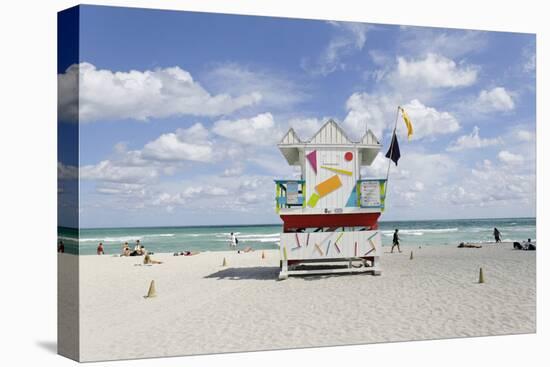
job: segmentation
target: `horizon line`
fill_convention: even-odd
[[[80,228],[62,226],[58,226],[58,228],[65,228],[78,230],[87,229],[128,229],[151,228],[171,228],[175,227],[182,228],[205,227],[238,227],[281,226],[284,224],[283,223],[271,223],[249,224],[218,224],[212,225],[206,224],[184,225],[167,225],[145,226],[129,226],[107,227],[78,227]],[[427,219],[417,219],[395,220],[380,220],[379,223],[390,222],[412,222],[419,221],[417,222],[434,221],[450,221],[455,220],[459,221],[468,220],[488,220],[495,219],[493,220],[514,219],[536,219],[536,216],[531,217],[527,216],[525,217],[491,217],[469,218],[456,218],[434,219],[435,218]]]

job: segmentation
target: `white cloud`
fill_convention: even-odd
[[[399,41],[398,46],[407,52],[407,54],[424,55],[428,53],[434,53],[446,56],[451,58],[458,57],[471,53],[483,51],[488,44],[487,31],[449,30],[438,28],[403,26],[399,35]]]
[[[535,134],[529,131],[525,130],[518,130],[516,134],[517,137],[520,141],[527,142],[533,141],[535,138]]]
[[[372,130],[379,140],[382,139],[384,131],[393,129],[396,116],[397,107],[400,99],[398,95],[382,94],[355,93],[347,99],[346,106],[348,113],[343,122],[343,126],[346,131],[353,139],[357,140],[363,135],[367,128]],[[412,121],[414,132],[412,139],[432,138],[436,135],[448,134],[456,131],[461,127],[458,121],[450,112],[440,111],[434,108],[426,106],[416,99],[402,106]],[[398,116],[397,129],[398,133],[403,134],[406,130],[401,116]]]
[[[225,94],[212,95],[193,79],[190,73],[177,66],[152,70],[139,71],[133,70],[126,72],[121,71],[115,72],[105,69],[99,69],[89,63],[84,62],[78,65],[74,65],[68,68],[65,73],[58,75],[60,90],[59,110],[61,120],[73,117],[75,108],[79,108],[79,117],[81,122],[124,119],[147,120],[151,118],[163,118],[171,116],[189,115],[200,116],[217,116],[231,113],[242,108],[253,105],[260,101],[261,94],[254,92],[236,97]],[[74,79],[79,77],[79,106],[75,107],[75,100],[70,97],[74,94]]]
[[[95,189],[98,193],[106,195],[112,195],[125,197],[140,198],[144,198],[147,194],[147,190],[144,184],[132,183],[108,182],[103,182]]]
[[[120,162],[108,160],[104,160],[94,165],[85,165],[81,167],[80,172],[81,179],[86,180],[95,180],[113,182],[135,183],[146,182],[158,178],[160,173],[157,168],[149,166],[129,166]]]
[[[62,121],[74,123],[78,121],[79,105],[78,101],[79,91],[79,72],[80,66],[77,64],[73,64],[67,68],[66,73],[58,75],[58,119]]]
[[[412,187],[411,190],[416,192],[420,192],[423,191],[425,186],[423,182],[417,181],[416,181]]]
[[[531,42],[522,49],[522,66],[523,72],[528,73],[533,75],[536,70],[536,50],[535,43]]]
[[[325,76],[338,70],[344,70],[346,65],[343,59],[347,56],[355,52],[362,50],[366,41],[369,25],[361,23],[345,22],[327,22],[336,28],[336,32],[332,37],[327,46],[313,65],[306,59],[302,60],[302,67],[312,73]]]
[[[498,152],[498,156],[499,160],[505,164],[511,165],[515,165],[520,164],[524,162],[524,158],[521,155],[512,153],[506,150],[505,150]]]
[[[346,102],[346,108],[348,112],[342,124],[346,132],[350,138],[357,141],[363,136],[367,128],[373,131],[377,138],[381,141],[384,129],[389,129],[392,119],[391,115],[396,113],[397,103],[393,97],[381,94],[357,93],[353,93]]]
[[[224,177],[237,177],[241,175],[244,171],[244,166],[241,164],[237,164],[236,166],[227,168],[224,171],[222,175]]]
[[[216,66],[206,74],[204,79],[208,86],[212,86],[216,90],[236,95],[246,95],[261,94],[261,108],[271,108],[288,109],[308,98],[304,90],[304,86],[293,79],[288,75],[281,75],[271,70],[259,69],[255,69],[234,63],[224,63]]]
[[[229,194],[228,190],[220,187],[212,186],[189,186],[176,193],[163,192],[155,195],[152,201],[152,205],[162,206],[166,206],[169,210],[175,206],[185,205],[189,203],[190,200],[200,197],[225,196]]]
[[[392,162],[390,168],[389,174],[388,195],[387,204],[390,207],[387,212],[392,212],[392,207],[412,207],[415,205],[424,205],[433,202],[432,196],[451,181],[455,179],[454,173],[456,172],[458,166],[454,159],[446,154],[436,153],[435,154],[402,149],[402,154],[397,167]],[[361,174],[363,178],[386,178],[389,160],[384,155],[385,151],[379,153],[371,166],[361,168]]]
[[[293,118],[288,121],[288,126],[293,128],[302,141],[309,140],[321,127],[329,118],[318,119],[320,118]]]
[[[515,109],[515,104],[513,99],[512,94],[502,87],[496,87],[490,90],[482,90],[479,94],[476,107],[480,112],[501,111],[509,111]]]
[[[192,211],[198,210],[202,213],[239,212],[254,212],[273,211],[273,182],[271,176],[242,176],[237,180],[233,177],[227,177],[209,174],[195,177],[186,181],[167,182],[156,185],[144,200],[146,207],[161,207],[169,211],[181,208]]]
[[[527,56],[527,59],[523,65],[523,70],[526,72],[531,72],[535,71],[536,65],[536,56],[534,53]]]
[[[209,132],[202,124],[197,123],[187,129],[177,129],[175,133],[167,133],[162,135],[155,140],[146,144],[142,151],[142,156],[147,159],[151,159],[165,161],[180,161],[184,160],[188,161],[211,162],[214,158],[214,149],[212,143],[208,141]]]
[[[479,128],[475,125],[471,134],[458,137],[447,149],[447,151],[460,151],[468,149],[473,149],[480,148],[497,145],[502,143],[501,139],[497,138],[480,138],[479,133]]]
[[[480,163],[467,174],[462,175],[462,179],[443,188],[436,198],[443,203],[451,204],[456,207],[475,207],[477,214],[482,207],[492,208],[507,207],[514,212],[526,213],[525,209],[533,206],[535,202],[535,176],[534,171],[520,172],[516,166],[505,163],[501,165],[494,164],[488,159]],[[501,155],[508,156],[508,152]],[[494,214],[494,210],[489,213]]]
[[[443,112],[439,111],[434,108],[423,105],[421,102],[415,99],[403,106],[404,109],[410,118],[412,123],[414,132],[412,138],[413,139],[432,138],[436,135],[440,135],[452,133],[458,131],[460,127],[458,120],[453,115],[448,112]],[[405,126],[401,121],[398,121],[398,131],[406,131]]]
[[[252,145],[272,145],[278,142],[282,135],[280,128],[275,122],[271,113],[262,113],[254,117],[235,120],[220,120],[215,122],[212,128],[214,133],[226,138],[243,144]]]
[[[70,165],[64,165],[63,163],[59,162],[58,163],[58,179],[61,180],[65,180],[78,179],[78,167]]]
[[[403,57],[398,57],[396,70],[391,77],[396,81],[403,83],[419,85],[425,87],[435,88],[446,87],[462,87],[471,85],[475,83],[477,79],[478,68],[474,66],[457,64],[455,61],[440,55],[432,53],[428,53],[423,59],[414,59],[408,60]]]

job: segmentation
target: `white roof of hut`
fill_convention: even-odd
[[[354,142],[349,139],[343,130],[334,120],[330,119],[317,131],[309,141],[302,141],[298,136],[292,127],[277,145],[290,165],[301,165],[299,152],[307,147],[341,147],[358,148],[361,155],[361,160],[363,165],[370,165],[375,158],[382,145],[370,129],[366,132],[359,142]]]

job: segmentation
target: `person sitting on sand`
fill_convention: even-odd
[[[398,233],[398,229],[395,229],[395,231],[393,235],[393,242],[391,250],[391,253],[393,253],[395,245],[397,248],[400,254],[402,251],[400,250],[400,246]]]
[[[103,244],[100,242],[97,248],[97,255],[104,255],[104,251]]]
[[[139,240],[136,241],[136,246],[135,246],[133,251],[128,255],[130,256],[141,256],[146,254],[147,252],[144,246],[139,244]]]
[[[530,238],[528,238],[527,242],[524,243],[523,250],[529,250],[531,251],[536,250],[536,245],[532,243]]]
[[[131,252],[129,248],[130,247],[125,247],[123,250],[123,251],[121,255],[122,256],[126,256],[124,257],[130,256]]]
[[[143,264],[144,263],[145,265],[152,264],[162,264],[163,262],[155,260],[152,259],[149,254],[146,254],[144,258]]]
[[[496,244],[497,243],[501,242],[501,237],[500,239],[501,234],[497,228],[495,226],[493,233],[495,240]]]

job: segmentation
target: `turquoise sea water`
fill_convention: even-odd
[[[79,234],[73,229],[59,227],[59,239],[64,241],[66,252],[85,255],[95,254],[98,243],[103,242],[106,254],[119,254],[123,243],[127,241],[132,249],[137,239],[151,252],[202,251],[221,251],[229,249],[229,232],[236,233],[241,249],[248,246],[257,249],[278,249],[279,234],[282,229],[281,225],[265,225],[243,226],[231,226],[160,227],[128,228],[97,228],[80,230],[80,241],[75,241]],[[402,246],[435,245],[433,244],[456,245],[461,242],[481,243],[493,241],[493,228],[497,227],[501,231],[503,241],[522,241],[528,238],[536,241],[536,218],[510,218],[506,219],[484,219],[438,220],[379,222],[384,246],[391,245],[393,230],[399,227]]]

